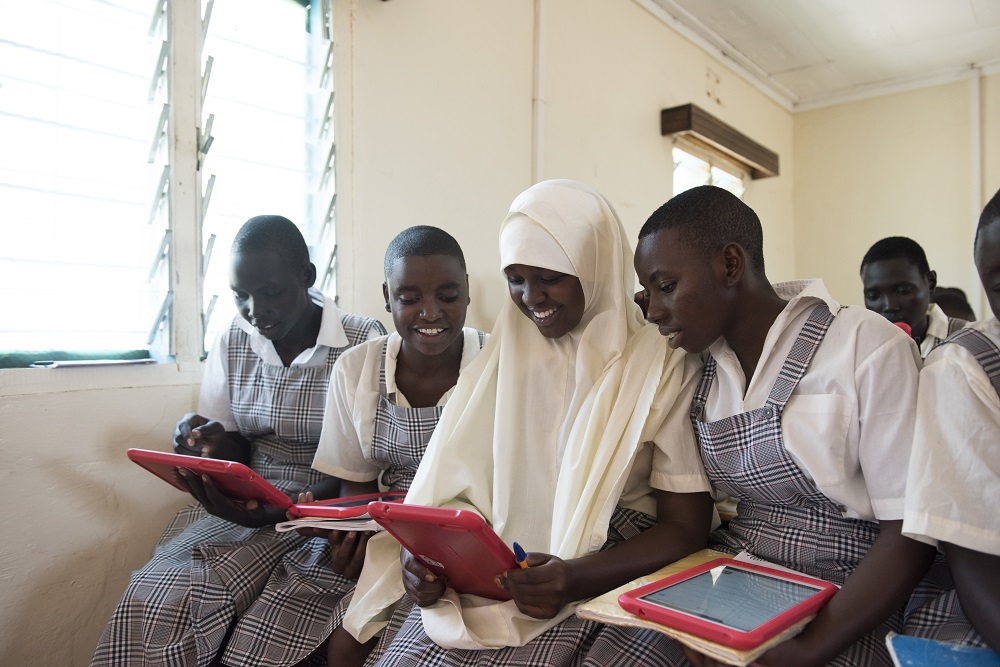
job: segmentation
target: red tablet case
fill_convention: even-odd
[[[401,503],[406,496],[406,492],[385,492],[352,496],[292,505],[289,509],[289,514],[300,517],[339,519],[353,519],[367,514],[369,503],[377,501],[392,503]]]
[[[473,511],[393,503],[373,502],[368,507],[369,515],[433,572],[446,577],[448,586],[456,591],[504,601],[512,599],[509,593],[495,585],[494,578],[499,574],[517,566],[513,552],[481,517]]]
[[[838,590],[834,584],[810,577],[789,573],[758,565],[725,558],[719,558],[621,594],[618,599],[620,606],[625,610],[638,616],[699,637],[740,650],[752,649],[818,611]],[[668,586],[688,579],[719,566],[732,567],[765,574],[807,585],[816,589],[815,594],[751,631],[745,632],[713,623],[662,607],[653,602],[639,599],[644,596]]]
[[[291,506],[292,502],[288,495],[281,491],[248,467],[237,462],[133,448],[127,450],[128,458],[172,485],[186,492],[185,488],[177,483],[175,475],[178,468],[184,468],[209,476],[222,493],[229,497],[245,501],[256,500],[265,505],[287,508]]]

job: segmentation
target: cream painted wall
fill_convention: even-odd
[[[380,293],[382,255],[387,242],[401,229],[419,222],[441,226],[456,236],[467,253],[473,300],[468,323],[488,329],[506,294],[500,276],[496,243],[498,226],[514,197],[531,184],[535,22],[532,2],[356,2],[339,22],[341,57],[338,73],[339,128],[353,126],[348,148],[339,152],[338,231],[341,249],[340,295],[365,315],[384,315]],[[670,141],[659,134],[660,109],[694,101],[782,156],[782,176],[751,183],[746,198],[763,219],[769,274],[778,279],[795,276],[792,225],[792,116],[631,0],[543,0],[545,18],[537,56],[541,64],[543,113],[538,142],[541,168],[539,178],[575,178],[596,186],[617,207],[633,243],[644,219],[670,195],[671,168]],[[713,103],[706,97],[706,68],[722,77],[715,89],[722,101]],[[342,135],[337,150],[346,146]]]
[[[86,665],[112,609],[124,589],[130,572],[143,564],[172,512],[186,503],[185,497],[128,461],[122,452],[129,447],[167,450],[177,418],[195,407],[198,373],[167,364],[155,367],[48,370],[29,369],[0,371],[0,492],[5,510],[0,529],[5,538],[0,541],[0,664],[21,666]]]
[[[488,329],[506,294],[498,273],[497,228],[514,197],[532,182],[535,5],[529,0],[439,0],[335,1],[340,274],[341,305],[350,310],[387,320],[380,293],[384,247],[399,230],[416,223],[436,224],[453,232],[467,252],[473,300],[468,323]],[[167,449],[176,418],[195,408],[200,369],[165,364],[142,368],[0,371],[0,477],[5,515],[0,526],[6,538],[0,550],[0,663],[15,665],[85,665],[131,570],[145,562],[158,535],[185,498],[126,461],[122,451],[129,446]],[[599,187],[618,208],[633,239],[644,218],[670,193],[670,142],[658,135],[660,108],[695,101],[782,156],[782,176],[752,183],[746,197],[764,219],[769,273],[776,279],[795,275],[792,226],[792,120],[789,114],[672,31],[631,0],[547,0],[547,28],[541,34],[545,121],[540,129],[542,176],[579,178]],[[705,68],[722,77],[716,89],[722,103],[706,103]]]
[[[660,110],[693,102],[780,155],[781,176],[749,182],[745,200],[759,215],[765,228],[765,258],[772,281],[795,277],[792,220],[792,115],[632,1],[554,0],[548,3],[548,45],[544,53],[547,73],[544,178],[567,177],[593,183],[611,199],[624,223],[633,247],[642,223],[671,196],[672,163],[670,139],[660,136]],[[707,69],[721,79],[711,89],[717,100],[708,97]]]
[[[983,316],[971,249],[976,221],[983,204],[1000,185],[1000,84],[1000,76],[992,75],[981,80],[981,104],[984,201],[974,202],[973,159],[972,79],[798,114],[794,118],[796,257],[804,275],[823,278],[836,298],[845,303],[862,303],[859,261],[875,241],[892,234],[911,237],[923,246],[941,284],[965,288],[979,316]]]

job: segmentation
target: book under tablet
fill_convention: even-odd
[[[503,601],[512,599],[509,593],[495,584],[494,579],[498,574],[517,567],[513,551],[506,545],[480,515],[469,510],[429,507],[416,505],[373,502],[367,507],[370,516],[435,574],[445,577],[448,586],[460,594],[472,594]]]
[[[368,505],[375,501],[399,503],[405,499],[406,492],[385,492],[353,496],[292,505],[287,512],[296,518],[276,524],[275,531],[282,532],[307,527],[311,527],[326,530],[355,531],[379,531],[383,528],[373,520],[368,512]]]
[[[750,649],[764,643],[817,612],[838,589],[828,582],[729,559],[717,559],[619,595],[619,603],[623,609],[638,616],[723,645],[742,650]]]

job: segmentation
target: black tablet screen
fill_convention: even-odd
[[[817,588],[755,572],[728,566],[719,566],[683,581],[643,596],[642,600],[737,630],[745,632],[750,632],[818,592]]]

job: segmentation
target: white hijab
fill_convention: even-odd
[[[633,301],[632,253],[616,213],[599,192],[579,182],[559,180],[538,183],[515,199],[500,232],[502,268],[515,264],[543,267],[577,276],[584,290],[585,307],[581,323],[560,339],[546,339],[511,300],[505,302],[484,351],[462,373],[426,451],[405,502],[470,509],[484,516],[508,545],[517,540],[527,551],[542,551],[568,560],[598,550],[606,539],[608,526],[640,443],[650,439],[669,405],[653,407],[653,397],[667,385],[679,392],[682,373],[671,372],[685,355],[670,355],[655,327],[644,328],[641,312]],[[570,604],[554,619],[538,620],[521,614],[513,601],[502,603],[468,595],[459,596],[450,590],[438,603],[422,610],[425,630],[441,646],[478,649],[522,645],[575,611]],[[387,623],[393,604],[405,593],[400,578],[398,545],[386,534],[369,540],[365,566],[343,625],[361,641],[367,641]],[[623,355],[632,337],[643,346],[642,364],[624,364]]]

